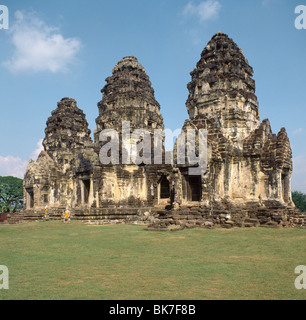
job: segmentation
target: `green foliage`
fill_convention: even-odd
[[[23,198],[23,180],[18,178],[12,177],[0,177],[0,212],[8,211],[12,211],[11,210],[15,211],[22,208]]]
[[[297,208],[301,210],[301,212],[306,212],[306,194],[302,194],[304,193],[298,191],[294,191],[293,193],[292,191],[292,199],[295,204]]]

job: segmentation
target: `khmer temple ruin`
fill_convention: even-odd
[[[235,42],[225,34],[218,32],[207,44],[196,67],[191,73],[191,80],[188,86],[189,94],[186,104],[189,116],[182,129],[186,136],[189,129],[206,131],[206,167],[197,174],[189,169],[196,169],[197,165],[188,161],[180,164],[177,160],[178,149],[176,144],[172,153],[173,163],[166,162],[168,154],[164,148],[164,135],[157,136],[160,145],[156,145],[156,133],[163,133],[164,125],[161,106],[155,99],[154,89],[144,68],[135,57],[125,57],[116,64],[102,91],[102,99],[98,104],[98,114],[92,140],[91,134],[85,115],[73,98],[63,98],[47,120],[43,145],[44,149],[36,161],[31,160],[27,168],[24,179],[24,219],[42,219],[46,206],[51,219],[60,219],[67,207],[71,214],[71,219],[100,224],[109,223],[146,223],[149,230],[166,228],[170,226],[215,226],[232,227],[305,225],[291,198],[292,151],[286,131],[283,127],[277,135],[273,133],[268,119],[261,121],[252,68]],[[117,153],[102,148],[112,141],[118,141]],[[149,148],[147,153],[140,147],[145,139]],[[128,161],[134,153],[138,155],[139,162]],[[101,154],[108,159],[117,159],[108,163],[101,161]],[[111,135],[106,139],[101,139],[101,132]],[[195,154],[199,155],[200,145],[196,145]],[[155,161],[157,151],[160,161]],[[123,143],[128,136],[128,144]]]

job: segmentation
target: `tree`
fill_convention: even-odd
[[[22,208],[23,200],[23,183],[22,179],[17,178],[13,177],[0,177],[0,208],[2,212],[4,211],[8,211],[12,210],[15,211]]]
[[[294,191],[293,193],[292,191],[292,199],[295,204],[297,208],[301,210],[301,212],[306,212],[306,194],[302,194],[304,193],[298,191]]]

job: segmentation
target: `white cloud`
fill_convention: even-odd
[[[29,162],[18,157],[17,158],[10,156],[5,157],[1,156],[0,157],[0,176],[12,176],[16,177],[21,178],[23,179],[28,163]]]
[[[188,17],[198,17],[200,21],[201,22],[205,22],[209,20],[217,18],[219,14],[219,12],[222,6],[219,2],[220,1],[212,0],[208,0],[202,2],[198,4],[194,4],[193,2],[189,2],[183,11],[183,16]]]
[[[70,64],[74,62],[77,54],[81,47],[81,42],[75,38],[64,38],[57,28],[49,27],[42,21],[33,14],[25,15],[20,11],[15,12],[16,21],[10,29],[11,40],[14,47],[14,51],[13,55],[9,60],[5,61],[2,65],[12,72],[20,72],[24,71],[37,72],[46,71],[54,73],[67,71]]]
[[[43,144],[42,146],[43,139],[40,139],[37,143],[37,147],[33,152],[31,156],[31,158],[33,158],[36,162],[39,155],[41,152],[42,150],[43,152]]]
[[[306,193],[306,155],[302,155],[293,158],[293,165],[292,184],[292,190],[295,191],[302,191],[300,192]]]
[[[24,160],[18,157],[8,156],[4,157],[0,155],[0,176],[12,176],[17,177],[23,179],[24,177],[29,160]],[[31,154],[31,158],[32,158],[36,161],[40,153],[43,149],[42,143],[42,139],[37,142],[37,147]]]

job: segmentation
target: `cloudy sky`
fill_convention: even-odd
[[[190,80],[190,73],[200,58],[200,54],[213,35],[220,30],[226,33],[241,47],[254,70],[261,120],[269,117],[274,133],[286,127],[292,146],[294,162],[293,189],[306,192],[306,88],[306,30],[295,28],[296,8],[303,1],[287,0],[154,0],[111,0],[60,0],[2,0],[1,4],[9,8],[9,30],[0,29],[0,106],[1,110],[0,141],[0,175],[11,175],[22,177],[29,159],[36,158],[39,153],[47,119],[63,97],[70,97],[76,99],[80,108],[85,111],[91,130],[95,130],[95,119],[98,115],[97,103],[102,97],[100,91],[115,64],[124,56],[134,55],[145,68],[150,78],[165,121],[165,127],[174,130],[182,127],[187,115],[185,104],[188,94],[186,85]]]

